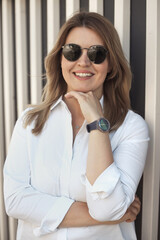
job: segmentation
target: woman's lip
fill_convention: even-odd
[[[88,73],[94,75],[94,73],[90,71],[84,70],[77,70],[73,72],[76,73]]]
[[[88,72],[77,72],[79,73],[75,72],[73,74],[75,75],[73,76],[79,80],[88,80],[95,74]]]

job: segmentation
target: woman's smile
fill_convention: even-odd
[[[94,77],[94,73],[91,72],[86,70],[79,70],[77,71],[76,71],[73,73],[75,77],[79,80],[89,80],[93,75]]]

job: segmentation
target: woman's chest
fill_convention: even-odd
[[[69,131],[63,132],[63,137],[59,137],[62,136],[58,134],[52,135],[51,133],[47,135],[40,138],[28,141],[29,156],[31,173],[31,185],[38,190],[55,196],[65,196],[81,201],[85,200],[85,188],[81,180],[81,175],[85,173],[86,169],[87,158],[88,152],[88,137],[84,134],[77,134],[73,145],[73,137],[68,133]]]

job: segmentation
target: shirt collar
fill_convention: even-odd
[[[59,103],[63,102],[62,96],[60,97],[59,98],[56,102],[51,105],[50,110],[51,112],[58,104],[59,106]]]
[[[100,100],[100,103],[102,107],[103,110],[104,102],[104,96],[103,94]]]

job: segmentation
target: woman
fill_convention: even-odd
[[[76,14],[64,24],[60,32],[56,45],[47,57],[45,62],[47,81],[41,103],[26,110],[16,123],[4,169],[4,190],[6,210],[9,215],[18,219],[17,239],[29,240],[40,239],[63,239],[73,240],[83,239],[87,240],[104,239],[136,239],[133,221],[138,213],[140,204],[135,195],[138,184],[143,172],[148,144],[148,130],[145,122],[141,117],[130,110],[129,92],[131,84],[131,71],[123,54],[118,35],[112,24],[102,16],[96,13],[87,13],[83,12]]]

